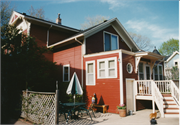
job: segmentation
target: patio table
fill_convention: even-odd
[[[86,103],[80,102],[77,102],[73,103],[60,103],[61,107],[61,113],[65,113],[63,114],[68,113],[67,119],[65,116],[66,122],[67,125],[69,118],[70,115],[71,117],[73,112],[74,114],[75,116],[75,112],[78,111],[78,115],[80,111],[85,110],[88,115],[89,113],[89,115],[91,119],[92,122],[92,118],[90,114],[88,109],[84,108],[86,107]]]

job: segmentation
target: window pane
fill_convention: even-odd
[[[68,67],[64,67],[64,73],[68,73]]]
[[[157,65],[154,69],[154,73],[157,74],[158,74]]]
[[[100,62],[99,64],[99,68],[102,69],[106,68],[105,67],[105,62]]]
[[[68,74],[64,74],[64,81],[68,81]]]
[[[143,73],[143,63],[139,63],[139,72]]]
[[[93,73],[93,63],[89,63],[91,64],[88,64],[88,73]]]
[[[88,83],[86,84],[91,84],[89,85],[93,84],[93,80],[94,78],[93,74],[88,74]]]
[[[150,68],[148,67],[146,67],[146,79],[149,80],[150,80]]]
[[[108,62],[108,67],[110,68],[114,68],[115,66],[114,60],[112,60]]]
[[[109,76],[111,77],[115,76],[115,69],[109,69]]]
[[[159,74],[163,75],[162,74],[162,66],[159,66]]]
[[[158,80],[158,75],[155,75],[155,80]]]
[[[110,34],[105,33],[105,51],[107,51],[111,50],[110,39]]]
[[[118,49],[117,40],[117,36],[111,35],[111,50],[115,50]]]
[[[105,70],[100,70],[99,73],[99,77],[105,77]]]
[[[140,74],[139,77],[140,80],[144,80],[144,74]]]

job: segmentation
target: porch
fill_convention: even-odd
[[[136,111],[136,100],[151,100],[152,102],[153,113],[154,111],[155,113],[155,103],[161,115],[161,117],[178,117],[179,113],[179,89],[175,83],[171,80],[163,80],[159,81],[147,80],[136,80],[133,82],[134,92],[134,111]]]

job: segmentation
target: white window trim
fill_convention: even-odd
[[[69,82],[70,80],[70,65],[68,63],[67,65],[63,65],[63,82]],[[68,67],[68,81],[65,81],[64,78],[64,74],[65,70],[64,72],[64,67]]]
[[[95,82],[96,84],[95,71],[95,60],[91,61],[87,61],[86,64],[86,85],[88,86],[92,86],[96,85]],[[93,63],[93,71],[94,77],[93,82],[94,84],[89,85],[91,84],[87,84],[88,82],[88,76],[87,78],[88,74],[87,76],[88,72],[88,69],[87,71],[88,65],[89,63]]]
[[[119,39],[118,35],[105,31],[103,33],[103,37],[104,49],[105,52],[105,33],[112,35],[117,36],[117,51],[119,48]],[[111,51],[113,50],[108,50]]]
[[[97,78],[99,79],[112,78],[117,78],[117,57],[112,57],[112,58],[98,59],[97,62],[97,75],[98,73]],[[115,68],[114,66],[115,70],[115,76],[113,77],[109,77],[108,70],[109,69],[108,66],[108,61],[111,61],[109,60],[114,60],[115,62],[114,61],[115,65]],[[101,62],[104,61],[105,63],[105,77],[99,77],[99,62]]]
[[[133,71],[133,67],[131,63],[129,63],[126,65],[126,69],[129,74],[131,74]],[[131,67],[131,71],[129,73],[128,69],[128,65],[132,66]]]

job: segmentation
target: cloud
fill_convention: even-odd
[[[152,43],[159,46],[164,42],[170,39],[170,38],[179,39],[178,33],[178,29],[168,28],[162,27],[158,25],[154,24],[152,24],[146,21],[136,20],[130,20],[126,22],[125,25],[126,26],[128,30],[130,30],[138,34],[144,35],[150,38]]]
[[[110,5],[109,9],[114,9],[121,6],[127,6],[127,4],[124,4],[126,3],[122,0],[99,0],[103,3],[108,3]]]

